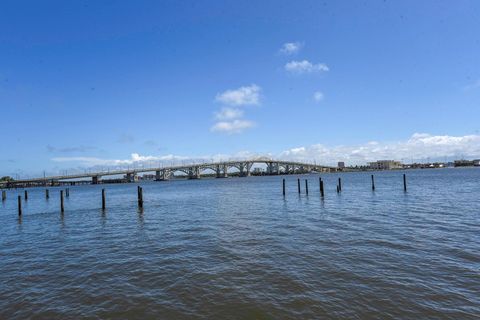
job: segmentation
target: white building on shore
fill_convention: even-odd
[[[403,166],[401,162],[393,160],[378,160],[375,162],[370,162],[369,165],[370,169],[379,170],[386,170],[399,169],[403,168]]]

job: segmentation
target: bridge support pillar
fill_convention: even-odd
[[[273,164],[274,163],[270,162],[265,163],[267,164],[267,170],[266,170],[268,175],[272,175],[273,171]]]
[[[165,180],[169,180],[172,174],[173,173],[169,170],[163,170],[162,174],[162,178],[165,182]]]
[[[277,162],[268,162],[267,165],[267,174],[270,175],[278,175],[280,173],[279,168],[280,168],[280,164]]]
[[[215,169],[216,173],[216,177],[219,178],[226,178],[227,176],[227,166],[225,165],[216,165]]]
[[[248,163],[248,161],[245,165],[245,171],[246,169],[245,176],[247,177],[251,176],[251,168],[253,164],[254,163]]]
[[[127,172],[126,177],[127,182],[132,183],[130,182],[135,182],[137,179],[137,177],[135,173],[131,172],[132,173],[128,173]]]
[[[93,176],[92,179],[92,184],[99,184],[101,181],[101,177],[99,176]]]
[[[200,177],[200,168],[196,166],[197,167],[190,167],[189,170],[188,178],[191,179],[199,179]]]
[[[245,177],[247,174],[247,164],[245,163],[239,163],[238,170],[239,168],[239,176],[241,177]]]
[[[226,178],[228,177],[228,167],[225,163],[223,166],[223,177]]]

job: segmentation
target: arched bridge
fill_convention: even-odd
[[[213,174],[218,178],[222,178],[227,177],[229,172],[236,171],[239,176],[251,176],[253,165],[266,165],[265,175],[290,174],[312,172],[329,172],[338,170],[334,167],[301,162],[277,160],[263,158],[239,161],[232,161],[210,162],[173,166],[129,169],[93,172],[28,179],[17,180],[9,182],[0,183],[0,187],[30,186],[37,185],[54,185],[61,182],[68,183],[68,180],[90,178],[92,184],[97,184],[102,183],[102,177],[123,175],[128,182],[133,182],[138,174],[150,172],[155,173],[155,180],[160,181],[170,179],[174,173],[182,173],[190,179],[198,179],[204,174]]]

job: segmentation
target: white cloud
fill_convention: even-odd
[[[346,161],[348,165],[362,165],[372,161],[383,159],[393,159],[407,162],[425,160],[429,158],[443,161],[447,156],[449,160],[463,158],[471,159],[480,158],[480,135],[451,136],[447,135],[433,135],[422,133],[415,133],[408,140],[393,142],[383,142],[371,141],[360,145],[342,146],[328,146],[321,144],[291,148],[277,154],[265,153],[253,153],[245,150],[235,154],[220,154],[195,157],[181,156],[176,155],[148,156],[132,153],[129,159],[104,159],[93,157],[71,157],[51,158],[55,162],[69,162],[88,167],[98,167],[102,166],[119,167],[146,165],[174,165],[215,161],[249,159],[264,157],[269,158],[310,162],[327,165],[335,165],[339,161]],[[254,125],[252,122],[244,120],[236,120],[231,122],[220,122],[215,125],[216,130],[230,133],[248,128]]]
[[[226,107],[224,108],[223,108],[219,111],[215,113],[215,118],[218,120],[231,120],[241,118],[243,115],[243,110],[241,110],[237,108],[232,108]]]
[[[324,95],[321,91],[318,91],[314,92],[313,98],[315,102],[320,102],[324,100]]]
[[[303,44],[299,42],[287,42],[289,43],[284,43],[280,50],[280,52],[284,54],[289,55],[295,54],[299,52],[303,46]]]
[[[359,145],[349,146],[336,146],[330,147],[320,144],[313,145],[306,147],[298,147],[287,150],[279,154],[279,157],[285,159],[310,161],[314,158],[318,163],[329,164],[334,164],[338,161],[345,161],[351,164],[363,164],[381,159],[389,159],[402,160],[406,162],[415,161],[419,161],[429,158],[440,160],[447,156],[449,159],[462,157],[469,158],[480,157],[480,135],[451,136],[445,135],[436,136],[422,133],[415,133],[408,140],[388,143],[383,143],[374,141]]]
[[[254,122],[247,120],[235,119],[237,120],[229,121],[222,121],[218,122],[213,126],[211,127],[211,131],[216,132],[221,132],[225,133],[230,134],[240,133],[249,128],[253,127],[255,124]]]
[[[285,66],[285,70],[288,72],[296,74],[312,73],[319,72],[324,72],[329,71],[329,67],[326,64],[322,63],[314,64],[307,60],[298,61],[294,61],[296,60],[288,62]]]
[[[221,93],[217,94],[215,100],[225,105],[234,106],[259,105],[260,101],[260,95],[261,89],[257,84],[253,84],[249,86],[243,86],[237,89],[231,90],[227,90]]]

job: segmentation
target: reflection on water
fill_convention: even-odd
[[[70,187],[70,197],[65,198],[65,214],[60,214],[58,187],[50,189],[50,199],[46,201],[44,188],[30,189],[28,203],[24,203],[23,215],[18,218],[16,198],[23,190],[9,190],[7,200],[0,208],[0,319],[22,319],[34,317],[41,319],[116,318],[227,318],[231,319],[272,318],[333,318],[392,319],[396,318],[475,319],[480,313],[480,215],[480,169],[407,170],[408,191],[404,194],[402,172],[375,172],[375,192],[371,188],[371,173],[324,174],[325,198],[320,197],[318,175],[301,175],[302,194],[297,193],[297,176],[215,179],[143,183],[144,209],[137,209],[137,184]],[[101,210],[101,188],[107,188],[107,210]],[[342,176],[342,192],[336,193],[338,176]],[[286,197],[282,195],[282,178],[286,178]],[[309,196],[305,195],[305,179],[309,179]]]

